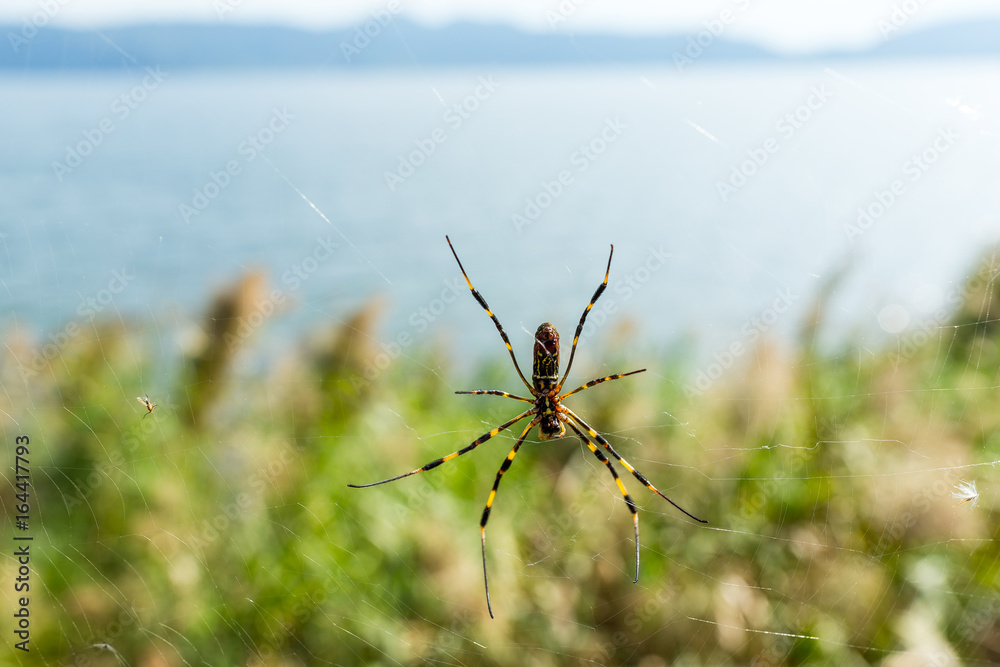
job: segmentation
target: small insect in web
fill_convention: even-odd
[[[961,505],[966,503],[971,502],[970,507],[975,507],[978,502],[979,496],[975,481],[962,481],[954,487],[956,490],[952,493],[952,497],[960,501],[957,505]]]
[[[111,645],[107,643],[97,643],[91,645],[89,648],[99,651],[109,653],[115,656],[116,662],[123,664],[127,664],[123,656]]]
[[[157,404],[151,401],[148,396],[145,395],[141,397],[136,397],[136,400],[143,404],[147,408],[147,413],[143,415],[143,418],[153,411],[157,406]]]
[[[588,314],[607,286],[613,250],[612,244],[604,280],[595,292],[579,320],[564,374],[559,376],[559,334],[551,323],[542,323],[534,335],[532,383],[528,382],[518,365],[511,343],[501,324],[468,277],[449,238],[445,237],[473,296],[493,321],[508,351],[518,375],[531,394],[529,398],[498,390],[457,391],[457,394],[496,395],[531,404],[530,408],[478,438],[466,447],[430,462],[410,472],[377,482],[359,485],[349,484],[353,489],[381,485],[432,469],[474,449],[520,421],[532,418],[521,433],[498,471],[482,515],[480,527],[485,590],[489,614],[493,618],[487,574],[485,529],[502,477],[510,467],[519,449],[531,430],[538,425],[540,440],[558,439],[565,435],[567,426],[577,434],[595,456],[607,467],[632,515],[634,527],[636,568],[634,582],[639,582],[639,552],[638,508],[628,493],[614,466],[604,452],[608,453],[628,470],[638,481],[692,519],[701,523],[708,523],[688,512],[661,492],[619,454],[608,441],[573,411],[561,403],[564,399],[596,385],[642,372],[646,369],[611,375],[592,380],[564,394],[559,393],[569,374],[583,327]]]

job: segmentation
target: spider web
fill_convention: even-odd
[[[995,661],[998,605],[994,584],[997,427],[991,408],[999,360],[995,342],[996,89],[995,71],[977,61],[924,64],[845,62],[784,66],[629,67],[618,70],[491,70],[230,76],[171,73],[61,181],[51,167],[107,116],[110,101],[143,85],[146,64],[124,60],[124,74],[54,82],[7,78],[20,103],[4,109],[6,126],[24,128],[6,148],[4,177],[11,199],[2,239],[6,337],[0,420],[5,444],[29,435],[32,488],[29,530],[17,529],[13,470],[3,496],[11,535],[31,534],[31,654],[18,652],[5,629],[4,658],[20,664],[546,664],[859,662],[938,665]],[[487,559],[496,621],[486,615],[476,521],[518,426],[433,471],[374,489],[346,488],[408,471],[471,442],[522,409],[504,398],[455,396],[455,390],[493,388],[523,393],[492,325],[471,296],[443,240],[448,232],[472,280],[505,325],[524,371],[536,325],[551,320],[563,333],[564,348],[615,244],[609,289],[591,312],[568,385],[645,366],[647,372],[585,391],[567,402],[664,493],[710,525],[696,526],[617,467],[640,511],[641,562],[636,586],[630,514],[606,468],[575,438],[525,444],[499,489],[488,528]],[[5,547],[5,619],[18,609],[13,539]],[[148,395],[158,405],[149,415],[136,398]]]

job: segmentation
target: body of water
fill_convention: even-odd
[[[0,214],[0,313],[6,329],[28,329],[39,339],[69,321],[87,322],[95,314],[154,319],[166,345],[173,330],[198,317],[212,291],[249,269],[262,269],[291,304],[262,336],[274,346],[319,325],[338,322],[376,294],[388,304],[379,339],[445,340],[471,350],[501,352],[493,327],[471,297],[444,240],[449,233],[471,278],[507,327],[525,358],[537,323],[552,320],[567,336],[603,276],[611,243],[616,247],[608,290],[592,316],[596,338],[629,321],[642,341],[659,346],[690,339],[706,358],[736,342],[793,333],[824,281],[845,269],[826,314],[827,341],[853,335],[873,341],[918,327],[949,299],[981,252],[999,237],[1000,91],[995,64],[977,61],[901,64],[851,62],[804,65],[602,69],[494,69],[379,71],[356,74],[166,72],[150,66],[122,75],[3,76],[0,184],[6,202]]]

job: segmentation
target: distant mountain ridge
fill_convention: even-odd
[[[757,46],[727,39],[721,22],[695,33],[631,36],[592,33],[572,34],[561,32],[533,33],[502,25],[462,23],[430,28],[384,12],[351,29],[311,31],[275,26],[187,24],[140,25],[99,30],[70,30],[36,26],[26,20],[22,25],[0,25],[0,35],[8,43],[0,48],[0,69],[30,71],[122,68],[143,65],[175,70],[201,68],[306,68],[351,69],[375,67],[422,67],[480,65],[611,65],[643,62],[673,65],[682,70],[701,61],[798,61],[825,58],[1000,57],[1000,20],[991,19],[950,24],[909,32],[886,23],[885,42],[860,52],[831,52],[797,56],[779,55]]]

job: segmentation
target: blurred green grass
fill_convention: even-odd
[[[246,327],[267,283],[251,274],[213,300],[198,331],[176,359],[162,360],[154,330],[145,323],[102,322],[69,341],[38,375],[25,381],[21,370],[36,351],[23,338],[11,337],[0,367],[3,438],[30,435],[33,473],[31,654],[16,652],[8,630],[0,654],[7,664],[167,665],[430,664],[556,665],[561,664],[957,664],[1000,660],[997,523],[992,463],[1000,458],[995,392],[998,371],[996,257],[989,253],[944,321],[879,350],[853,345],[822,354],[812,348],[823,302],[794,350],[765,341],[701,396],[682,390],[693,371],[682,346],[649,359],[621,333],[601,338],[573,370],[577,380],[647,366],[649,372],[583,392],[567,401],[658,487],[710,526],[695,525],[628,476],[622,477],[639,506],[642,552],[639,584],[634,584],[631,518],[604,466],[575,438],[525,445],[501,486],[488,529],[487,556],[496,621],[486,615],[477,527],[490,485],[516,434],[508,434],[430,472],[371,489],[347,488],[402,473],[459,448],[520,411],[522,405],[499,397],[455,396],[455,389],[496,388],[517,391],[516,378],[498,339],[496,361],[477,370],[458,369],[443,346],[408,349],[396,359],[379,358],[377,301],[340,327],[316,334],[263,370],[243,370],[239,354],[253,346],[259,327]],[[959,507],[950,494],[960,480],[976,480],[984,498]],[[1,496],[12,534],[15,501],[12,483]],[[5,583],[2,616],[11,620],[17,597]],[[149,416],[135,398],[147,392],[159,407]],[[6,558],[3,581],[13,582],[17,563]]]

